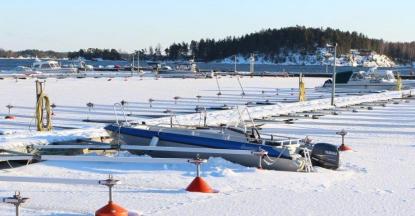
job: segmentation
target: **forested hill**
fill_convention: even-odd
[[[323,47],[327,44],[337,42],[339,55],[348,53],[352,49],[362,49],[374,51],[388,56],[399,62],[405,62],[415,59],[415,42],[387,42],[380,39],[371,39],[361,33],[344,31],[330,28],[309,28],[298,26],[278,29],[268,29],[238,37],[229,37],[220,40],[208,39],[203,39],[196,41],[178,43],[174,43],[164,50],[171,60],[193,57],[200,61],[210,61],[225,58],[237,54],[246,56],[253,52],[265,55],[275,59],[289,52],[299,52],[305,54],[314,52],[319,47]]]

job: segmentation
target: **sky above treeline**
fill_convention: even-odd
[[[160,43],[163,49],[174,42],[197,40],[204,38],[212,38],[219,39],[228,36],[238,36],[268,28],[278,28],[299,25],[309,27],[331,27],[346,31],[354,31],[361,32],[370,37],[392,41],[415,41],[415,1],[411,0],[329,0],[291,0],[287,1],[279,0],[219,0],[11,0],[0,2],[0,48],[13,50],[34,49],[65,51],[71,51],[89,47],[100,48],[114,48],[124,51],[130,51],[156,45]]]

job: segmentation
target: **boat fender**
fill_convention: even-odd
[[[152,138],[150,142],[150,146],[157,146],[159,141],[159,138],[156,136],[152,137]]]

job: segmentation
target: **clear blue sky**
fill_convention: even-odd
[[[373,38],[382,38],[389,41],[415,41],[415,0],[274,0],[3,0],[0,3],[0,48],[18,50],[31,48],[40,49],[51,49],[61,51],[67,51],[90,47],[107,48],[114,48],[128,51],[160,43],[163,49],[172,42],[188,41],[203,38],[221,38],[226,36],[241,35],[266,28],[277,28],[289,26],[300,25],[311,27],[330,27],[361,32]]]

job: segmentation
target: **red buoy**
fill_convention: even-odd
[[[343,129],[340,131],[335,133],[338,135],[341,135],[342,137],[342,143],[339,147],[338,150],[341,151],[345,151],[352,150],[352,148],[344,144],[345,143],[344,140],[345,135],[349,134]]]
[[[113,179],[112,175],[109,175],[109,179],[103,180],[98,181],[99,184],[107,186],[109,189],[109,199],[108,204],[101,208],[95,212],[95,216],[128,216],[128,211],[119,205],[113,202],[112,199],[112,187],[113,187],[119,183],[119,180]]]
[[[341,144],[338,149],[340,150],[338,151],[348,151],[353,149],[351,147],[344,144]]]
[[[122,207],[115,203],[111,201],[109,201],[108,204],[101,208],[95,212],[95,216],[128,216],[128,211]]]
[[[192,192],[212,193],[216,192],[208,185],[208,184],[204,179],[198,176],[197,176],[186,189],[187,191]]]
[[[200,167],[202,163],[206,163],[208,161],[205,159],[200,159],[198,156],[197,158],[189,160],[188,161],[188,162],[196,165],[196,176],[195,178],[186,189],[187,191],[192,192],[211,193],[217,193],[218,191],[213,190],[204,179],[200,177]]]
[[[16,117],[12,115],[9,115],[5,116],[5,119],[14,120]]]

